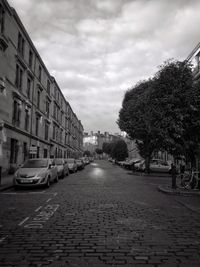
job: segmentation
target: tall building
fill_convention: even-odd
[[[83,127],[80,121],[65,98],[55,79],[49,72],[25,29],[19,17],[14,9],[10,6],[6,0],[1,0],[0,3],[0,167],[2,167],[4,172],[15,168],[29,157],[61,157],[78,156],[82,154],[83,138]]]

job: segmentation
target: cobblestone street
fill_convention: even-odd
[[[198,196],[189,197],[165,195],[157,190],[157,185],[170,183],[170,177],[157,177],[137,176],[126,170],[102,160],[89,165],[82,171],[71,175],[53,185],[49,189],[19,190],[10,189],[0,193],[0,266],[56,266],[95,266],[169,266],[194,267],[200,266],[200,215],[199,210],[200,204]]]

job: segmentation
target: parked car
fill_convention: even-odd
[[[58,182],[58,174],[57,167],[55,163],[54,159],[44,158],[46,159],[40,158],[36,158],[38,159],[30,159],[28,160],[15,172],[13,181],[14,187],[27,187],[40,186],[44,186],[48,187],[50,186],[50,182]]]
[[[90,158],[89,156],[89,161],[92,162],[94,161],[94,157],[92,155]]]
[[[90,162],[89,158],[88,157],[84,157],[83,160],[85,165],[89,164]]]
[[[124,162],[123,167],[130,170],[135,170],[135,165],[140,162],[141,162],[141,159],[137,158],[132,158],[134,159],[129,159]]]
[[[77,164],[75,159],[73,158],[67,158],[66,161],[68,164],[69,172],[74,173],[77,171]]]
[[[58,173],[58,177],[60,178],[64,178],[64,177],[69,175],[69,171],[68,164],[65,159],[61,158],[55,158],[55,164],[57,165]]]
[[[82,159],[76,159],[77,167],[78,170],[80,170],[84,169],[85,165]]]
[[[150,163],[150,171],[152,172],[156,172],[169,173],[171,167],[169,163],[163,160],[159,159],[152,159]],[[145,171],[145,161],[143,161],[140,166],[140,170]]]
[[[134,170],[139,171],[144,171],[145,161],[146,160],[142,159],[140,160],[136,163],[134,165]]]

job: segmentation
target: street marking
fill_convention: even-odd
[[[18,226],[20,226],[26,222],[29,218],[30,217],[26,217],[25,219],[18,224]]]
[[[0,243],[2,243],[8,236],[8,235],[0,239]]]
[[[47,202],[51,201],[52,198],[49,198],[46,202],[49,203]]]
[[[36,212],[38,212],[42,207],[43,206],[39,206],[35,211]]]
[[[29,192],[29,194],[42,194],[46,192],[44,191],[41,191],[37,192]]]
[[[58,192],[54,193],[54,197],[57,196],[58,193],[56,193]]]
[[[42,210],[35,216],[31,218],[27,217],[29,218],[25,221],[29,220],[28,221],[24,226],[24,228],[43,228],[45,223],[54,215],[55,211],[59,208],[59,204],[55,204],[51,205],[50,204],[42,208]]]
[[[10,192],[8,193],[1,193],[4,194],[11,194],[16,195],[18,193]]]

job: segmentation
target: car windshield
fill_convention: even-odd
[[[65,160],[68,162],[69,163],[74,163],[74,159],[69,158]]]
[[[63,160],[61,159],[55,159],[55,164],[58,165],[63,165]]]
[[[48,160],[46,159],[39,159],[37,160],[29,160],[21,167],[24,168],[43,168],[47,167],[48,163]]]

